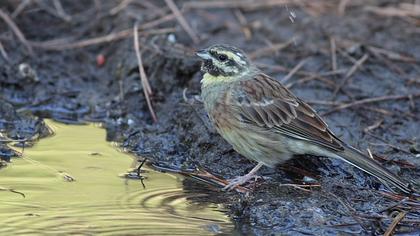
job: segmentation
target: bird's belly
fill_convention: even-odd
[[[280,137],[273,137],[264,133],[239,129],[220,130],[218,129],[219,132],[225,140],[229,142],[237,152],[247,158],[264,164],[264,165],[272,167],[289,159],[292,157],[293,153],[290,152],[287,146],[287,141]]]

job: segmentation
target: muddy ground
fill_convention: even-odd
[[[0,156],[6,160],[19,155],[7,146],[13,140],[14,145],[26,146],[51,133],[41,119],[50,118],[67,123],[102,122],[107,130],[107,139],[120,142],[127,151],[141,157],[147,157],[150,163],[160,168],[187,172],[199,168],[225,179],[244,174],[255,165],[239,155],[217,134],[209,122],[198,97],[200,93],[200,80],[199,63],[193,55],[194,50],[217,43],[232,44],[247,51],[265,72],[279,79],[285,78],[292,91],[314,106],[324,117],[334,132],[349,143],[365,151],[369,148],[386,167],[418,185],[420,177],[419,111],[420,63],[420,6],[412,1],[250,1],[202,2],[175,1],[187,23],[186,27],[165,1],[40,1],[1,1],[0,36]],[[415,203],[400,196],[391,194],[377,180],[342,162],[321,157],[302,156],[274,169],[263,168],[260,173],[265,179],[247,187],[252,190],[247,194],[221,191],[216,187],[187,178],[184,184],[186,190],[208,193],[209,197],[204,200],[224,204],[237,224],[238,231],[247,234],[263,235],[287,233],[295,235],[378,234],[391,230],[418,236],[420,225],[420,209]],[[133,43],[133,25],[138,22],[140,47],[142,62],[152,90],[151,99],[158,120],[154,122],[146,102]],[[287,184],[311,184],[316,186],[302,189]]]

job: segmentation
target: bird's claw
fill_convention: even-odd
[[[250,175],[248,174],[246,175],[237,177],[230,180],[229,179],[229,183],[221,190],[228,191],[230,191],[241,185],[242,185],[248,182],[249,180],[254,179],[254,181],[256,181],[261,178],[261,177],[254,174]]]

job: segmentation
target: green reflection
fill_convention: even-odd
[[[25,150],[23,158],[13,159],[13,163],[0,170],[0,186],[17,190],[25,194],[26,198],[12,192],[0,191],[0,235],[23,234],[63,234],[140,235],[213,235],[218,231],[229,232],[232,228],[232,224],[216,205],[210,205],[205,208],[197,208],[186,200],[187,195],[182,189],[181,176],[161,173],[151,170],[145,174],[148,178],[144,181],[147,186],[144,190],[139,181],[127,180],[117,176],[131,167],[133,160],[130,156],[121,152],[105,141],[105,130],[94,124],[82,126],[58,124],[47,120],[48,125],[54,130],[55,135],[42,140],[33,147]],[[69,181],[72,177],[76,181]]]

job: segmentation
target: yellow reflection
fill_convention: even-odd
[[[24,157],[12,159],[13,163],[0,170],[0,187],[16,190],[25,194],[25,198],[12,192],[0,191],[0,235],[23,234],[80,234],[123,235],[129,234],[142,235],[189,235],[212,235],[218,231],[226,232],[232,230],[231,222],[216,206],[210,205],[206,208],[195,209],[186,200],[187,194],[183,192],[180,176],[148,170],[145,190],[139,181],[128,181],[117,176],[129,168],[133,161],[130,156],[118,151],[109,143],[105,141],[105,130],[93,124],[81,126],[60,124],[50,121],[46,122],[55,131],[55,135],[49,138],[43,139],[33,147],[25,150]]]

